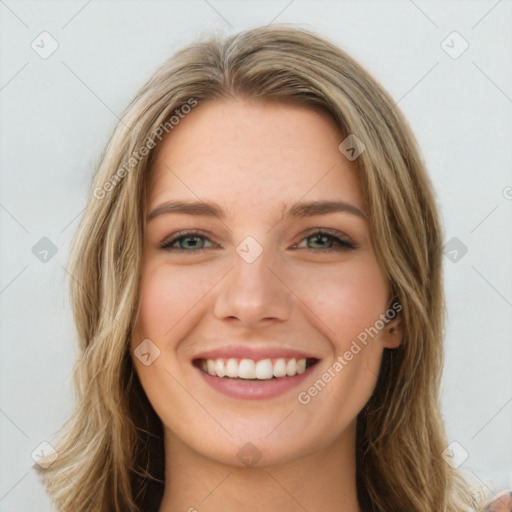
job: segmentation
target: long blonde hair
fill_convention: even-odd
[[[444,512],[478,510],[481,505],[463,478],[441,456],[447,445],[439,404],[439,389],[443,360],[444,296],[442,286],[442,234],[434,195],[412,133],[393,100],[365,70],[341,49],[309,31],[287,26],[272,26],[250,30],[225,38],[216,37],[187,46],[159,67],[128,107],[107,146],[90,192],[88,203],[73,244],[69,272],[72,303],[81,351],[75,368],[76,408],[54,444],[58,455],[47,469],[36,465],[59,512],[138,511],[151,482],[162,478],[163,441],[161,424],[143,392],[131,362],[129,343],[137,316],[144,230],[145,195],[151,158],[162,134],[172,131],[180,112],[186,114],[199,103],[217,98],[242,97],[276,101],[296,101],[324,111],[335,120],[343,137],[354,134],[367,148],[355,161],[367,209],[375,253],[384,276],[390,281],[393,297],[401,304],[404,338],[400,348],[384,351],[380,375],[374,393],[358,417],[357,456],[358,493],[371,501],[373,511]]]

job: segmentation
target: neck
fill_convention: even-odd
[[[357,500],[355,446],[355,422],[334,444],[291,461],[262,467],[240,467],[223,464],[203,456],[182,443],[169,431],[165,430],[164,436],[165,452],[165,490],[159,512],[232,512],[241,510],[275,512],[324,512],[328,510],[342,510],[346,512],[361,512]]]

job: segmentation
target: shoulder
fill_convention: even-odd
[[[512,512],[512,489],[501,493],[494,498],[489,504],[488,503],[482,512]]]

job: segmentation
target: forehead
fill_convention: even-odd
[[[364,210],[356,169],[337,149],[344,138],[332,119],[325,113],[305,106],[286,103],[234,100],[210,101],[199,105],[176,125],[159,146],[150,174],[148,208],[154,208],[160,202],[171,199],[210,200],[220,203],[232,216],[272,210],[279,214],[290,203],[305,200],[329,199],[347,201]]]

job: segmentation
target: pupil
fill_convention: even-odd
[[[317,244],[319,243],[322,244],[322,240],[325,244],[326,238],[325,236],[315,236],[314,239],[314,243]]]
[[[189,238],[185,239],[185,243],[188,244],[189,244],[189,246],[195,247],[197,245],[198,241],[197,242],[197,237],[192,237],[194,238]]]

